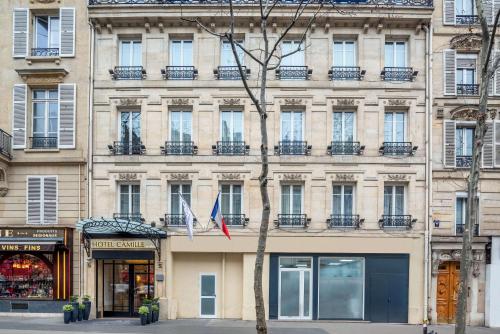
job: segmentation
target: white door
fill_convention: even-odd
[[[215,274],[200,274],[200,318],[216,318],[216,278]]]
[[[312,319],[312,296],[311,292],[312,288],[312,281],[311,258],[280,258],[279,289],[279,319]]]

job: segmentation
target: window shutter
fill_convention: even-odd
[[[443,65],[444,73],[443,77],[444,79],[444,95],[456,95],[456,54],[455,50],[449,49],[443,50],[443,59],[444,67]]]
[[[486,124],[487,130],[484,139],[483,149],[482,156],[482,164],[483,168],[489,168],[493,167],[493,147],[494,143],[493,140],[494,138],[493,133],[494,131],[492,122],[487,122]]]
[[[446,25],[455,25],[456,21],[455,20],[455,1],[453,0],[444,0],[443,3],[443,24]]]
[[[28,50],[29,22],[29,10],[26,8],[15,8],[13,11],[13,58],[24,58],[27,56]]]
[[[40,177],[28,177],[27,182],[27,224],[39,224],[42,222],[41,211],[41,200],[42,178]]]
[[[488,24],[491,25],[493,24],[493,1],[496,1],[494,0],[482,0],[484,13],[485,16]]]
[[[495,72],[493,78],[494,86],[493,84],[494,90],[494,95],[496,95],[500,96],[500,68],[499,68],[495,70]],[[500,50],[496,49],[494,53],[495,57],[494,56],[490,63],[494,63],[496,58],[496,57],[500,57]],[[500,10],[500,6],[498,9]],[[499,0],[496,1],[500,2]]]
[[[495,167],[500,167],[500,121],[495,121],[494,126],[494,153],[495,163]]]
[[[500,9],[500,0],[493,0],[493,6],[492,21],[492,25],[495,19],[495,17],[497,13]]]
[[[443,127],[444,129],[444,137],[443,141],[444,145],[443,152],[443,162],[445,167],[452,168],[456,167],[456,162],[455,139],[455,132],[456,126],[455,121],[450,120],[446,120]]]
[[[76,107],[75,103],[76,97],[76,84],[59,84],[59,127],[58,146],[62,149],[70,149],[75,148],[75,115]]]
[[[13,94],[13,129],[12,127],[13,135],[13,149],[22,149],[26,147],[26,125],[27,89],[27,85],[23,84],[14,85]]]
[[[57,224],[57,176],[47,176],[42,179],[44,180],[43,187],[43,223],[48,224]]]
[[[74,57],[75,53],[75,8],[60,8],[60,53],[61,57]]]

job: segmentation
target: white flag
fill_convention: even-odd
[[[181,195],[180,197],[184,213],[184,220],[186,225],[188,237],[191,240],[193,240],[193,230],[194,216],[188,204]]]

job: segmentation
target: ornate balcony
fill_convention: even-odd
[[[456,167],[459,168],[467,168],[471,167],[472,163],[472,156],[470,155],[457,155],[456,158]]]
[[[146,72],[143,66],[115,66],[114,69],[110,69],[109,72],[113,80],[142,80],[146,78]]]
[[[306,214],[278,214],[278,219],[274,221],[275,225],[279,228],[279,227],[290,228],[307,228],[310,222],[310,221],[309,217],[308,219]]]
[[[250,218],[246,218],[244,214],[223,214],[224,221],[227,226],[234,227],[245,227],[248,223]]]
[[[479,84],[458,84],[456,85],[457,95],[470,96],[478,96],[479,94]]]
[[[360,145],[360,142],[356,141],[349,142],[345,141],[339,142],[334,142],[332,141],[330,145],[327,148],[327,150],[328,154],[333,155],[358,155],[362,154],[365,148],[365,146]]]
[[[108,145],[108,148],[111,154],[116,155],[143,155],[146,151],[146,147],[141,143],[131,143],[119,141],[115,141],[112,145]]]
[[[456,15],[456,24],[459,25],[474,25],[479,24],[479,20],[477,15]]]
[[[411,215],[382,215],[382,217],[379,221],[379,224],[380,228],[384,229],[389,228],[389,229],[393,228],[398,229],[411,229],[413,225],[418,220],[414,219],[413,219]]]
[[[161,72],[165,80],[193,80],[197,77],[198,73],[198,70],[193,66],[166,66],[166,68],[161,70]]]
[[[329,75],[330,80],[362,80],[366,72],[365,70],[360,70],[360,67],[356,66],[332,66],[328,73]]]
[[[249,153],[250,147],[249,145],[246,145],[244,141],[218,141],[216,145],[212,145],[212,150],[214,155],[246,155]]]
[[[144,222],[145,220],[146,219],[142,218],[142,214],[138,213],[114,213],[113,216],[113,218],[127,220],[135,222]]]
[[[2,155],[9,160],[12,159],[12,136],[4,131],[0,129],[0,154]]]
[[[166,141],[165,146],[161,146],[161,150],[164,155],[193,155],[197,154],[198,148],[192,141]]]
[[[308,145],[306,141],[279,141],[279,145],[274,146],[275,155],[309,155],[313,145]]]
[[[186,227],[185,218],[184,214],[165,214],[164,219],[164,223],[166,227]],[[193,225],[196,225],[197,221],[196,218],[193,218]]]
[[[384,81],[413,81],[418,74],[418,71],[414,71],[412,67],[384,67],[384,68],[381,73],[381,76]]]
[[[218,68],[214,70],[214,74],[217,79],[220,80],[237,80],[241,79],[240,70],[239,72],[238,66],[218,66]],[[242,69],[246,79],[250,76],[250,69],[247,69],[246,66],[242,66]]]
[[[279,80],[307,80],[312,74],[312,69],[308,69],[308,66],[280,66],[276,71],[276,78]]]
[[[352,229],[359,229],[361,224],[364,220],[365,219],[360,219],[359,215],[348,215],[332,214],[328,220],[327,218],[327,222],[328,228],[333,229],[345,229],[343,228]]]
[[[29,148],[32,149],[54,149],[58,148],[58,137],[29,137]]]
[[[394,156],[413,155],[418,148],[418,146],[412,146],[412,142],[383,142],[383,144],[379,149],[379,153],[386,156]]]
[[[59,55],[59,48],[32,48],[31,51],[31,56],[34,57],[58,57]]]
[[[465,225],[463,224],[456,224],[455,227],[455,231],[457,236],[459,236],[463,235],[465,229]],[[473,236],[479,236],[479,224],[475,224],[474,227]]]

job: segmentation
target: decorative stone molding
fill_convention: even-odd
[[[480,274],[480,265],[484,260],[484,251],[482,250],[473,250],[472,259],[473,260],[472,265],[472,275],[477,278]]]
[[[172,98],[170,102],[171,105],[189,105],[190,103],[190,99],[186,98]]]
[[[301,181],[303,179],[302,174],[294,173],[287,173],[282,175],[282,179],[288,181]]]
[[[176,181],[185,180],[189,180],[189,173],[171,173],[170,175],[170,179],[173,180],[178,180]]]
[[[284,104],[287,105],[303,105],[304,103],[302,99],[296,98],[285,98],[284,100]]]
[[[118,178],[118,180],[123,181],[134,181],[138,179],[138,174],[136,173],[119,173]]]
[[[218,176],[223,180],[240,180],[242,177],[240,173],[222,173]]]
[[[408,177],[406,174],[387,174],[386,177],[387,180],[390,181],[405,181],[409,178]]]
[[[495,119],[497,111],[496,109],[488,109],[488,113],[484,114],[480,114],[477,106],[471,105],[465,105],[456,108],[450,111],[451,119],[458,120],[475,121],[482,117],[487,118]]]
[[[461,50],[474,50],[479,51],[481,46],[482,40],[480,35],[478,34],[466,34],[464,35],[460,35],[453,37],[450,41],[450,46],[452,49]]]
[[[8,191],[8,187],[0,187],[0,197],[5,197],[7,195]]]
[[[25,83],[31,86],[50,85],[55,85],[63,82],[65,76],[69,73],[64,69],[57,68],[55,69],[20,69],[16,71]]]
[[[239,98],[225,98],[222,100],[222,104],[225,105],[241,105],[241,99]]]
[[[353,99],[337,99],[336,101],[336,105],[339,106],[354,106],[356,105],[356,101]]]
[[[132,98],[123,98],[119,99],[118,104],[118,105],[123,107],[132,106],[136,106],[140,105],[141,101],[136,98],[130,97]]]
[[[30,3],[34,3],[36,2],[44,4],[52,3],[57,1],[59,4],[60,0],[31,0]]]
[[[387,100],[387,105],[390,106],[406,106],[407,104],[407,100],[403,99],[391,99]]]
[[[335,180],[338,181],[348,182],[349,181],[355,181],[356,179],[354,174],[335,174]]]

